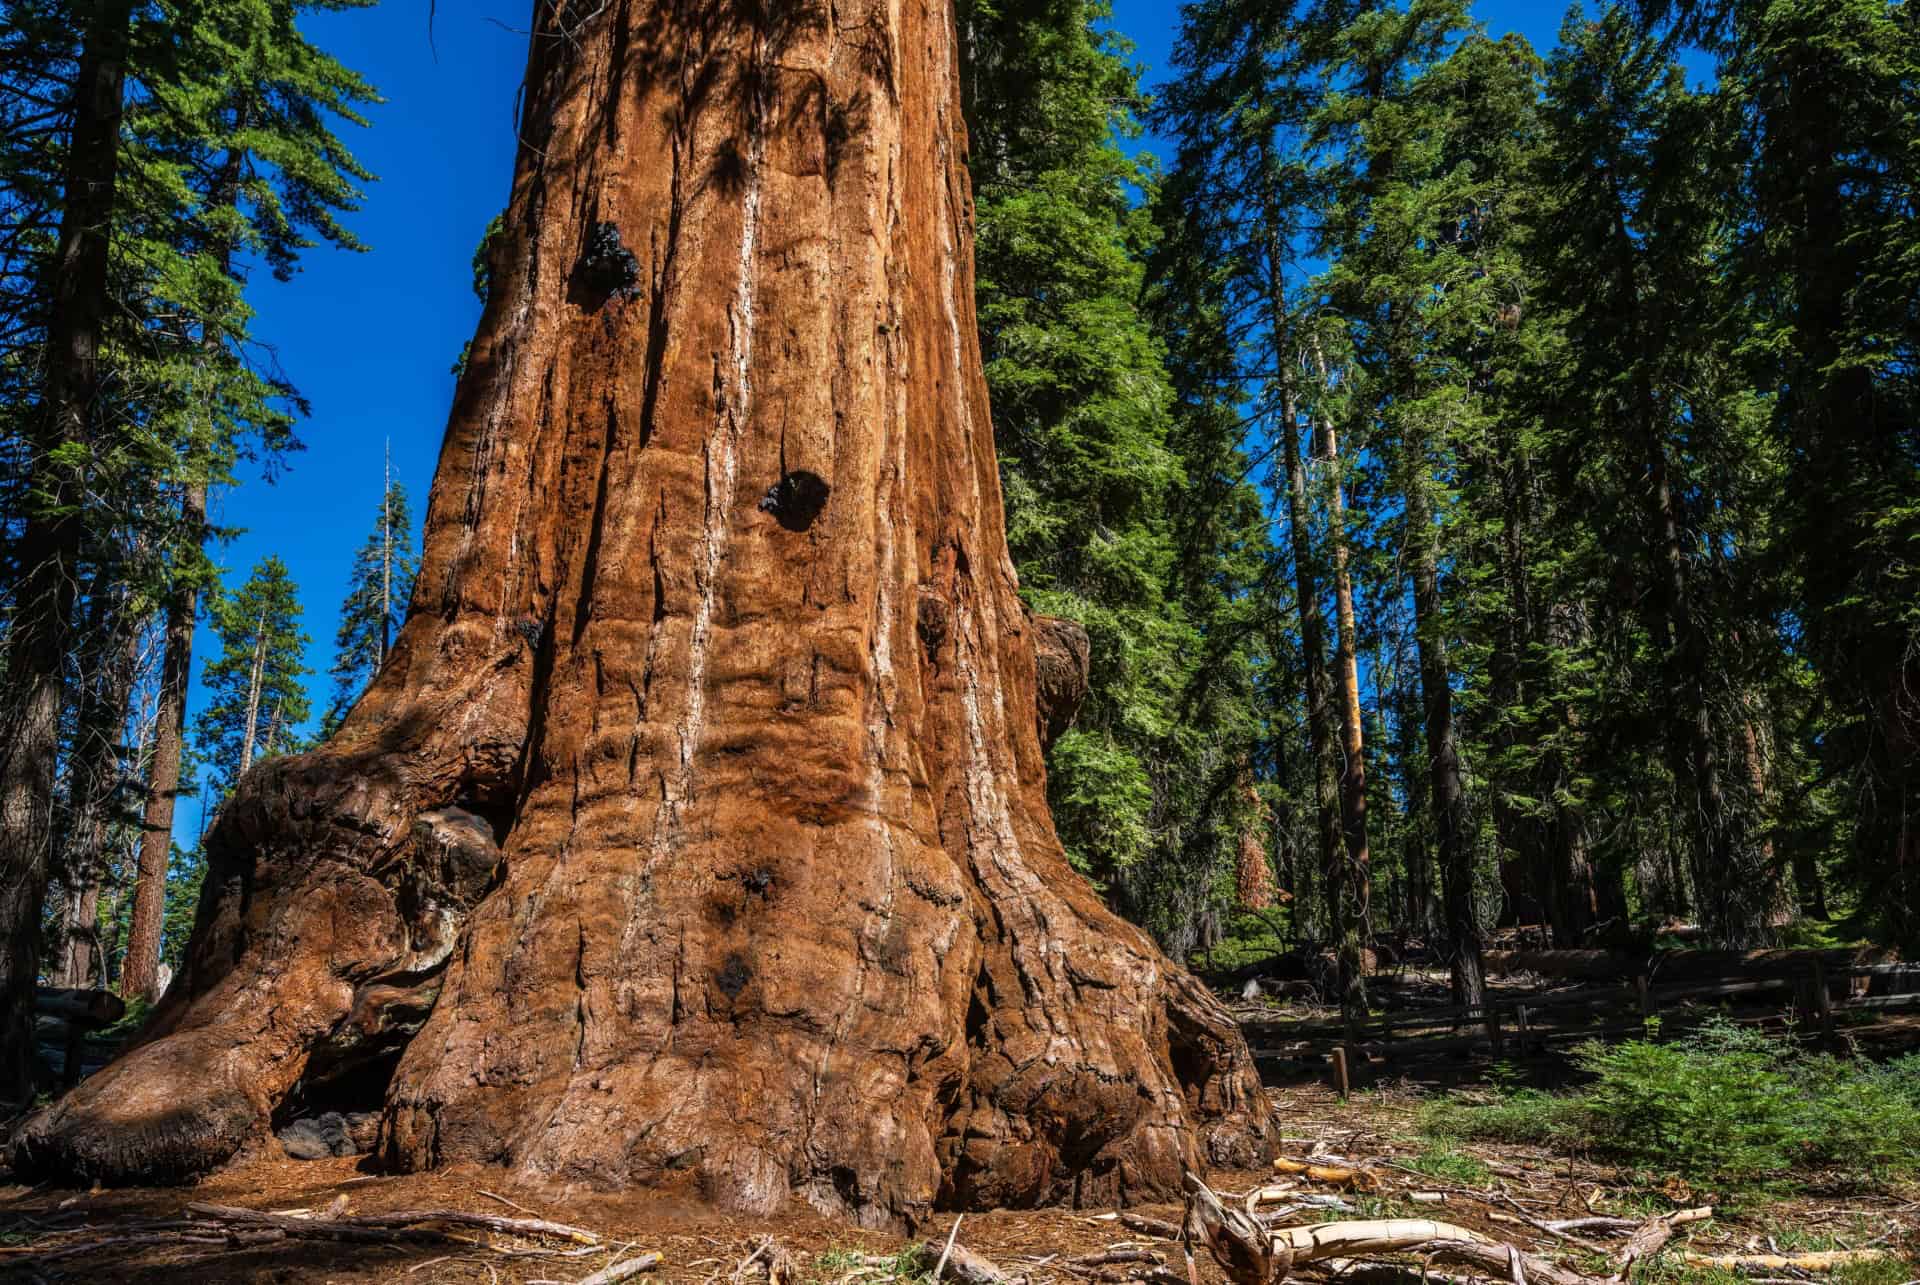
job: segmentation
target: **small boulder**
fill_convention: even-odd
[[[370,1117],[359,1114],[349,1117],[337,1112],[328,1112],[316,1117],[306,1117],[293,1121],[280,1130],[276,1135],[287,1155],[295,1160],[314,1160],[358,1154],[366,1149],[358,1145],[355,1128],[353,1123]],[[373,1119],[377,1129],[377,1115]]]

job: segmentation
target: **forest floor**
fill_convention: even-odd
[[[232,1166],[191,1188],[76,1191],[0,1186],[0,1279],[104,1282],[190,1280],[199,1285],[272,1282],[354,1285],[373,1282],[574,1283],[645,1252],[661,1256],[656,1268],[635,1280],[723,1285],[884,1285],[924,1278],[903,1237],[867,1231],[805,1211],[758,1219],[718,1214],[692,1201],[653,1194],[608,1195],[508,1186],[502,1171],[473,1167],[401,1176],[370,1175],[355,1157],[310,1162],[258,1157]],[[1809,1181],[1792,1195],[1728,1196],[1527,1146],[1431,1143],[1418,1131],[1422,1090],[1403,1084],[1383,1084],[1342,1103],[1331,1091],[1311,1083],[1272,1092],[1288,1157],[1341,1157],[1366,1167],[1372,1192],[1346,1191],[1352,1213],[1305,1209],[1296,1219],[1413,1217],[1445,1220],[1599,1276],[1603,1252],[1622,1243],[1546,1233],[1536,1223],[1603,1213],[1636,1219],[1691,1206],[1717,1205],[1713,1219],[1689,1225],[1639,1275],[1659,1285],[1732,1285],[1733,1275],[1684,1265],[1681,1250],[1715,1254],[1877,1248],[1894,1256],[1844,1270],[1838,1285],[1909,1285],[1920,1276],[1920,1190],[1861,1192]],[[1047,1209],[966,1215],[958,1243],[1032,1283],[1187,1279],[1181,1247],[1125,1226],[1110,1211]],[[441,1226],[441,1243],[351,1243],[295,1237],[237,1246],[211,1234],[205,1242],[180,1244],[178,1228],[190,1202],[324,1217],[432,1209],[515,1218],[538,1217],[593,1230],[597,1246]],[[1217,1171],[1206,1178],[1223,1195],[1241,1196],[1279,1175]],[[1203,1251],[1197,1256],[1200,1285],[1227,1280]],[[921,1230],[926,1242],[943,1243],[953,1220],[942,1216]],[[1179,1205],[1133,1211],[1178,1224]],[[1294,1274],[1328,1280],[1340,1271],[1319,1262]],[[1746,1280],[1784,1282],[1804,1278],[1784,1268]],[[1429,1279],[1461,1285],[1464,1275]]]

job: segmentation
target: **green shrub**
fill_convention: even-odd
[[[1728,1024],[1714,1023],[1686,1041],[1667,1044],[1632,1041],[1610,1046],[1588,1044],[1576,1052],[1576,1061],[1596,1077],[1583,1096],[1593,1145],[1622,1158],[1700,1178],[1750,1182],[1789,1165],[1798,1142],[1801,1112],[1798,1091],[1786,1067],[1784,1046]]]
[[[1447,1101],[1431,1105],[1422,1121],[1427,1134],[1441,1141],[1471,1137],[1591,1149],[1635,1166],[1738,1187],[1765,1185],[1795,1168],[1830,1167],[1860,1178],[1883,1179],[1920,1170],[1920,1054],[1882,1066],[1796,1051],[1793,1045],[1723,1021],[1711,1021],[1686,1039],[1664,1044],[1637,1040],[1609,1046],[1590,1044],[1576,1050],[1576,1062],[1594,1078],[1576,1094],[1554,1095],[1528,1090],[1506,1093],[1491,1102]]]

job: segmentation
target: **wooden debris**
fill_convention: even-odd
[[[930,1269],[938,1266],[939,1272],[934,1279],[956,1281],[963,1285],[1012,1285],[1013,1279],[992,1261],[960,1244],[955,1241],[939,1255],[932,1254],[932,1245],[922,1247],[920,1261]]]
[[[1150,1264],[1164,1267],[1165,1260],[1163,1256],[1153,1251],[1141,1248],[1116,1248],[1063,1260],[1062,1266],[1088,1268],[1125,1264]]]
[[[245,1249],[291,1240],[326,1240],[379,1245],[455,1245],[507,1257],[569,1258],[605,1251],[601,1236],[585,1229],[542,1219],[509,1218],[454,1210],[421,1210],[348,1216],[343,1195],[322,1212],[307,1210],[272,1212],[193,1201],[186,1206],[187,1218],[133,1221],[122,1225],[119,1234],[76,1240],[60,1239],[95,1229],[86,1226],[50,1230],[39,1245],[19,1248],[26,1252],[6,1258],[8,1268],[27,1268],[113,1249],[171,1246],[215,1252]],[[471,1228],[534,1241],[560,1239],[579,1247],[564,1250],[545,1245],[526,1247],[498,1245],[455,1234],[451,1228]],[[644,1270],[629,1262],[616,1264],[625,1274],[607,1279],[615,1282]]]
[[[575,1285],[612,1285],[638,1275],[652,1271],[662,1261],[658,1253],[649,1253],[613,1264],[578,1281]]]
[[[1869,1248],[1785,1254],[1743,1254],[1711,1255],[1686,1252],[1682,1257],[1686,1265],[1732,1271],[1750,1271],[1759,1270],[1830,1271],[1842,1266],[1866,1262],[1894,1260],[1896,1256],[1886,1249]]]
[[[1382,1186],[1379,1176],[1370,1171],[1359,1167],[1305,1162],[1278,1157],[1272,1164],[1277,1172],[1300,1174],[1313,1181],[1348,1187],[1356,1191],[1368,1193],[1378,1192]]]
[[[291,1235],[325,1238],[363,1239],[352,1233],[410,1229],[431,1223],[480,1228],[523,1237],[542,1236],[557,1237],[577,1244],[596,1245],[602,1240],[597,1234],[582,1228],[540,1219],[520,1219],[450,1210],[423,1210],[355,1216],[287,1217],[237,1207],[193,1202],[186,1207],[191,1215],[220,1222],[258,1223],[281,1228]]]
[[[1399,1252],[1400,1246],[1455,1241],[1466,1243],[1496,1244],[1488,1238],[1467,1228],[1427,1219],[1381,1219],[1337,1222],[1274,1230],[1275,1241],[1285,1244],[1296,1262],[1308,1262],[1337,1256],[1360,1257]]]
[[[1461,1226],[1427,1219],[1360,1220],[1271,1229],[1227,1206],[1197,1177],[1188,1173],[1187,1240],[1203,1243],[1237,1285],[1273,1285],[1299,1264],[1405,1253],[1468,1266],[1520,1285],[1595,1285],[1593,1279]]]
[[[1291,1252],[1280,1247],[1266,1228],[1239,1211],[1228,1208],[1200,1178],[1189,1172],[1183,1177],[1188,1196],[1184,1222],[1185,1242],[1202,1244],[1237,1285],[1273,1285],[1289,1273],[1293,1260]],[[1197,1275],[1189,1253],[1188,1276],[1197,1285]]]
[[[1626,1279],[1636,1263],[1650,1258],[1665,1246],[1679,1226],[1711,1218],[1713,1211],[1711,1206],[1680,1210],[1670,1214],[1649,1219],[1634,1231],[1617,1261],[1616,1273],[1619,1279]]]
[[[1175,1241],[1181,1237],[1180,1228],[1171,1223],[1158,1219],[1122,1210],[1118,1215],[1118,1220],[1125,1226],[1135,1231],[1164,1240]]]

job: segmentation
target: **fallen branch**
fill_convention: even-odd
[[[1285,1278],[1293,1263],[1292,1251],[1279,1247],[1274,1237],[1259,1223],[1238,1210],[1231,1209],[1198,1177],[1190,1172],[1183,1176],[1188,1197],[1184,1223],[1184,1240],[1187,1244],[1202,1243],[1236,1285],[1270,1285]],[[1197,1278],[1189,1249],[1188,1277],[1197,1285]]]
[[[1061,1266],[1088,1268],[1112,1265],[1146,1263],[1164,1267],[1164,1257],[1156,1252],[1139,1248],[1121,1248],[1092,1253],[1065,1260]]]
[[[1179,1240],[1181,1230],[1173,1224],[1162,1220],[1143,1215],[1123,1211],[1118,1214],[1118,1220],[1125,1226],[1131,1229],[1156,1238],[1170,1241]]]
[[[1682,1259],[1687,1265],[1728,1271],[1757,1270],[1777,1271],[1781,1270],[1830,1271],[1839,1267],[1858,1263],[1895,1260],[1896,1255],[1884,1249],[1855,1249],[1786,1254],[1746,1254],[1708,1255],[1685,1252]]]
[[[1650,1258],[1665,1246],[1679,1226],[1711,1218],[1713,1211],[1710,1206],[1683,1210],[1650,1219],[1635,1230],[1617,1260],[1616,1277],[1625,1281],[1636,1263]]]
[[[1314,1181],[1350,1187],[1354,1190],[1368,1193],[1377,1192],[1381,1185],[1379,1177],[1370,1171],[1356,1166],[1341,1166],[1310,1163],[1278,1157],[1272,1164],[1276,1172],[1299,1174]]]
[[[942,1274],[934,1279],[957,1281],[964,1285],[1012,1285],[1012,1279],[989,1259],[957,1243],[952,1243],[940,1257],[933,1254],[931,1245],[921,1247],[919,1259],[928,1269],[939,1265]]]
[[[1355,1220],[1298,1227],[1269,1229],[1237,1210],[1229,1209],[1199,1178],[1189,1173],[1185,1181],[1189,1193],[1186,1223],[1187,1239],[1202,1243],[1237,1285],[1274,1285],[1300,1264],[1337,1258],[1350,1259],[1403,1253],[1470,1266],[1520,1285],[1594,1285],[1593,1279],[1464,1227],[1426,1219]]]
[[[650,1253],[613,1264],[579,1281],[576,1285],[610,1285],[653,1270],[662,1259],[658,1253]]]
[[[1271,1236],[1290,1251],[1296,1264],[1334,1257],[1362,1257],[1398,1252],[1411,1245],[1460,1242],[1491,1245],[1495,1243],[1479,1233],[1452,1224],[1424,1219],[1380,1219],[1336,1222],[1273,1230]]]

